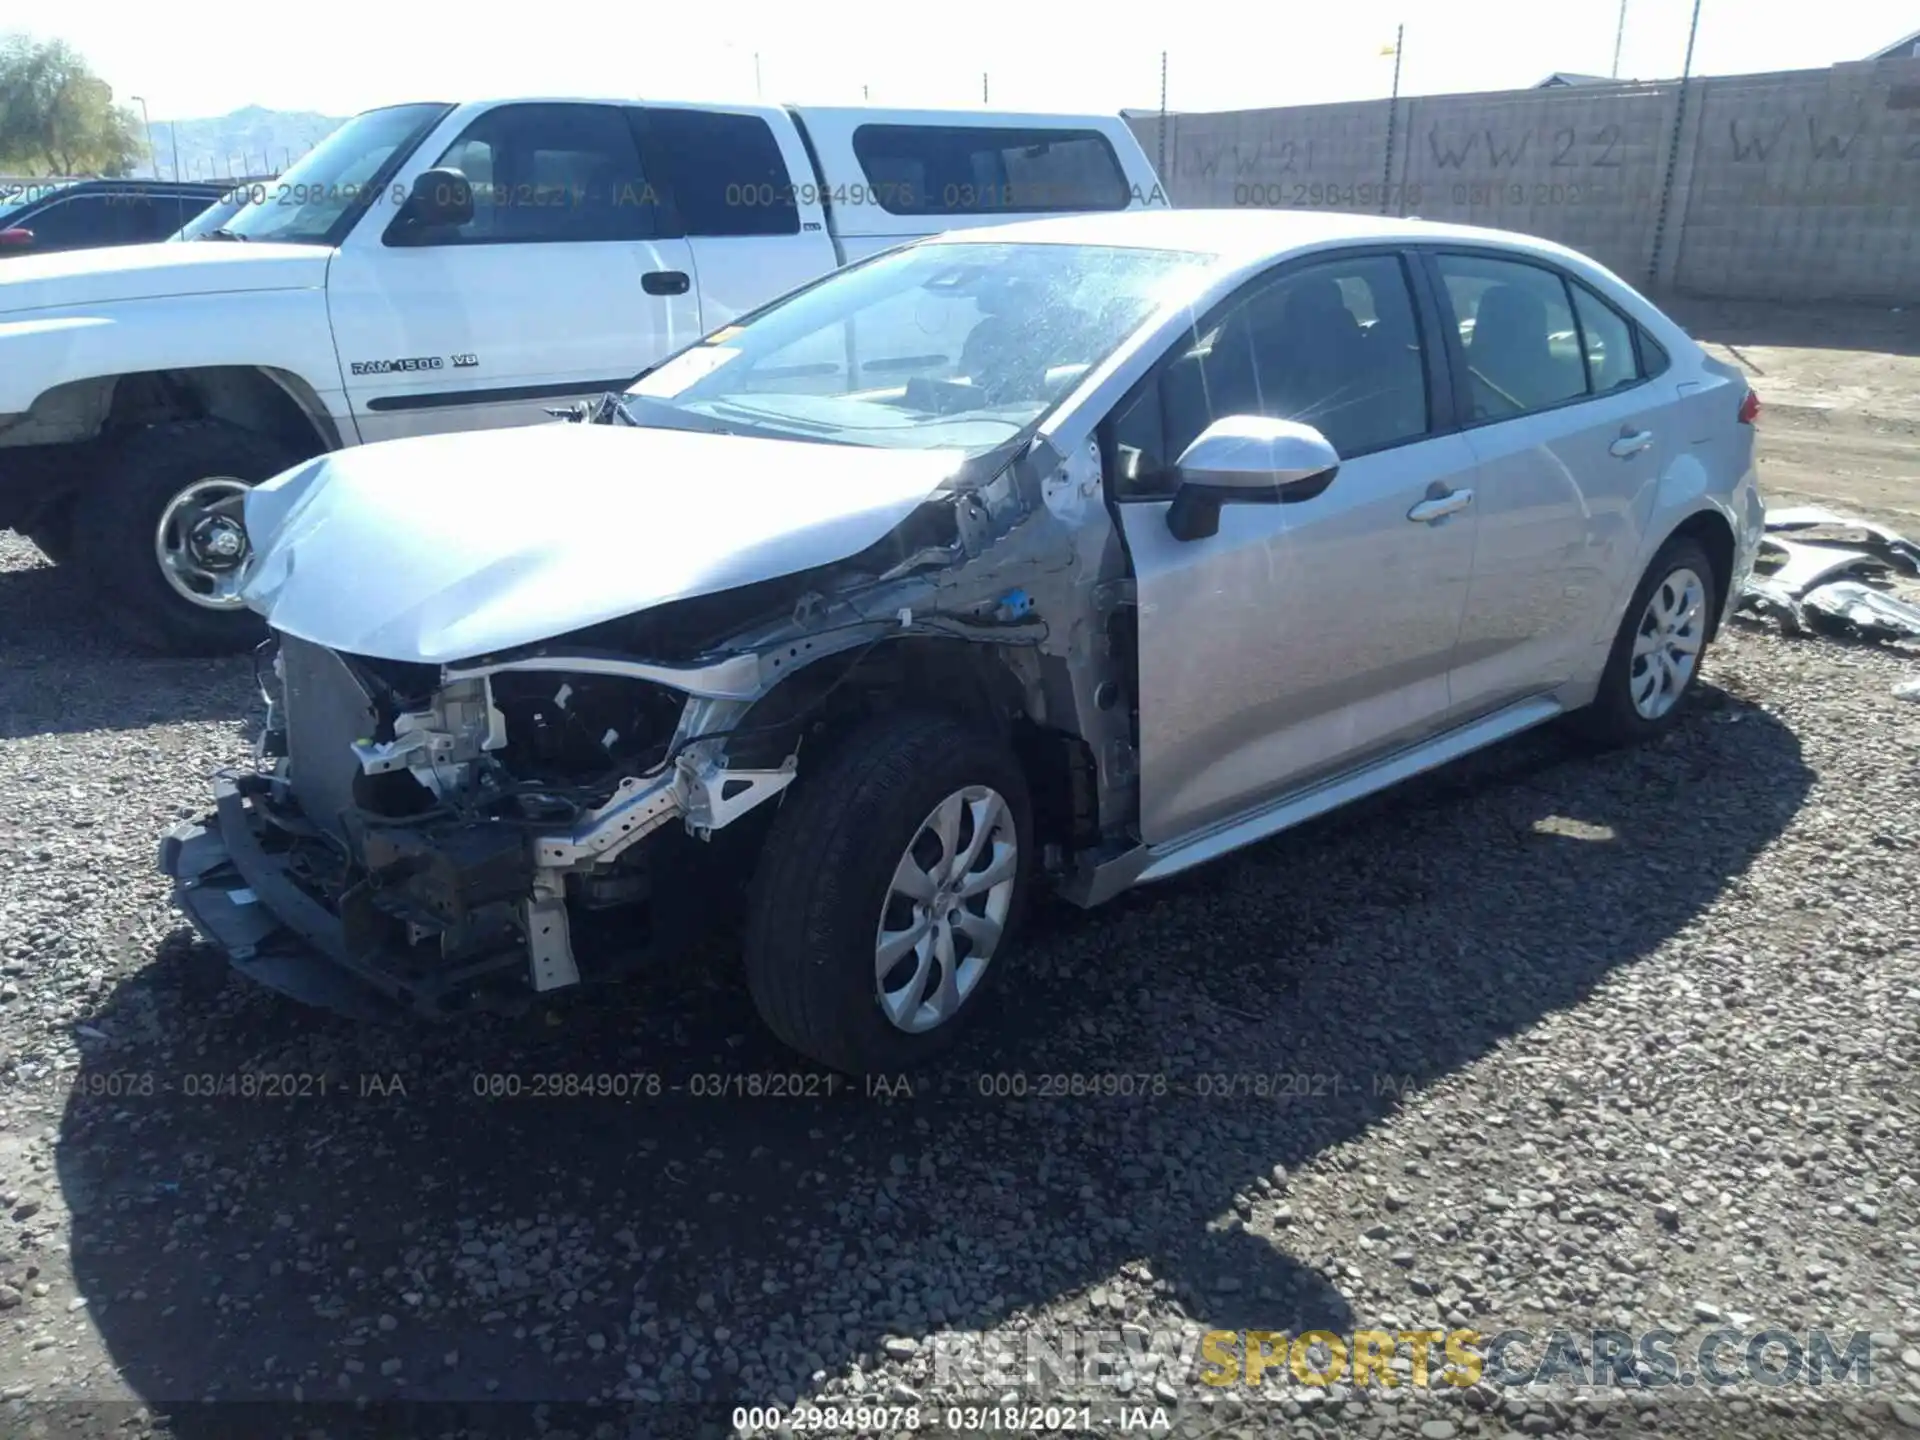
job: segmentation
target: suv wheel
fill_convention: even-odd
[[[987,984],[1002,969],[1020,917],[1031,843],[1029,800],[1023,773],[1006,747],[951,719],[919,715],[882,719],[852,734],[795,787],[770,828],[751,896],[745,945],[748,985],[762,1018],[780,1039],[811,1059],[851,1074],[911,1068],[944,1050],[979,1009]]]
[[[108,618],[135,643],[162,653],[193,655],[233,653],[252,647],[265,636],[264,623],[239,599],[239,578],[249,550],[241,513],[246,490],[297,463],[303,457],[277,440],[218,421],[164,423],[135,433],[113,448],[76,506],[72,548]]]
[[[1716,579],[1712,562],[1699,542],[1685,536],[1670,539],[1655,556],[1628,606],[1593,703],[1574,717],[1581,732],[1596,743],[1615,745],[1635,743],[1663,732],[1674,723],[1699,674],[1711,633]]]

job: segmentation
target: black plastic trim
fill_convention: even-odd
[[[405,411],[552,398],[575,397],[625,390],[634,381],[633,375],[616,378],[552,384],[441,392],[375,396],[365,401],[365,409],[377,412]]]

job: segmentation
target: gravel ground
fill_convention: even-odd
[[[1046,904],[993,1014],[946,1069],[828,1095],[744,1095],[754,1075],[809,1076],[761,1033],[732,970],[661,976],[522,1020],[362,1029],[227,981],[173,915],[152,858],[159,833],[203,806],[209,771],[244,758],[258,703],[244,662],[155,662],[118,649],[24,541],[0,535],[0,1415],[56,1433],[282,1434],[295,1412],[216,1402],[304,1402],[299,1430],[435,1433],[443,1412],[379,1410],[378,1401],[547,1401],[444,1411],[520,1434],[725,1434],[735,1404],[919,1404],[921,1428],[1025,1434],[1032,1416],[951,1416],[946,1402],[1089,1398],[1068,1429],[1109,1435],[1160,1407],[1175,1433],[1420,1435],[1920,1433],[1920,806],[1920,706],[1890,696],[1916,657],[1739,629],[1723,638],[1687,723],[1651,749],[1592,759],[1540,734],[1092,915]],[[1869,1381],[1771,1387],[1306,1386],[1275,1368],[1258,1387],[1201,1384],[1203,1330],[1511,1329],[1569,1333],[1672,1330],[1682,1367],[1714,1328],[1872,1335]],[[1085,1386],[1047,1371],[1037,1387],[947,1367],[958,1333],[1067,1342],[1089,1329],[1190,1348]],[[626,1097],[536,1096],[553,1074],[618,1076]]]

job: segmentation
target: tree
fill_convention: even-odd
[[[137,117],[127,107],[115,105],[112,88],[92,72],[83,57],[63,40],[39,41],[18,33],[0,40],[0,169],[26,173],[126,175],[143,152]]]

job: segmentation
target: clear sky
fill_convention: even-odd
[[[1606,75],[1612,64],[1619,0],[1184,0],[1152,6],[1079,6],[1056,0],[969,0],[936,6],[874,0],[722,0],[709,4],[612,3],[585,8],[471,0],[455,5],[339,0],[320,6],[200,0],[164,5],[90,2],[44,9],[25,0],[0,0],[0,31],[21,28],[73,42],[122,97],[145,95],[155,120],[219,115],[247,104],[344,114],[383,103],[535,93],[695,99],[754,99],[756,51],[765,100],[861,103],[941,106],[979,104],[984,70],[994,107],[1105,111],[1158,104],[1160,51],[1168,51],[1170,109],[1233,109],[1385,96],[1393,62],[1379,53],[1404,20],[1403,94],[1521,88],[1558,69]],[[1724,74],[1808,67],[1858,59],[1920,27],[1920,0],[1830,0],[1772,5],[1744,0],[1703,0],[1695,73]],[[1692,0],[1628,0],[1621,76],[1653,79],[1680,73]]]

